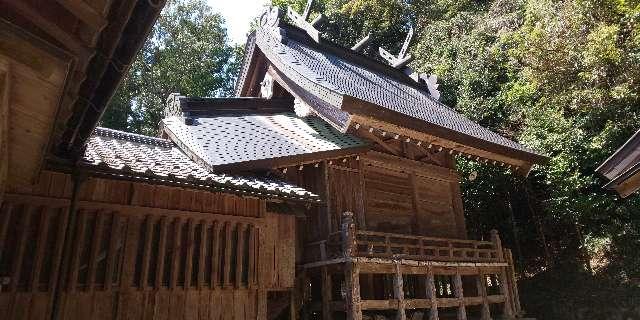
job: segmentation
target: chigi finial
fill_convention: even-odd
[[[414,59],[410,54],[407,54],[408,47],[412,39],[414,31],[411,27],[405,39],[402,47],[400,51],[397,56],[394,56],[383,48],[379,46],[379,53],[382,57],[384,59],[392,66],[396,68],[403,69],[409,63]]]
[[[302,15],[301,15],[296,12],[290,7],[287,8],[287,15],[292,22],[298,27],[306,31],[313,40],[319,43],[321,39],[319,31],[315,27],[319,25],[326,19],[322,13],[311,22],[312,23],[307,22],[313,2],[313,0],[308,0],[304,11]]]
[[[415,30],[411,27],[397,56],[393,55],[380,46],[379,49],[379,55],[392,66],[401,70],[406,74],[410,76],[414,81],[426,84],[430,94],[434,99],[439,100],[440,96],[440,92],[438,91],[437,76],[433,75],[422,74],[415,72],[409,67],[407,66],[413,59],[412,55],[406,54]]]

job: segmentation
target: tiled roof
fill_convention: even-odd
[[[211,173],[206,169],[190,159],[176,146],[169,140],[128,133],[105,128],[96,128],[89,141],[83,159],[84,165],[99,171],[104,171],[134,177],[171,182],[187,186],[192,185],[201,188],[209,188],[220,191],[238,193],[267,198],[280,198],[310,201],[320,201],[318,196],[301,188],[276,179]]]
[[[169,117],[162,120],[163,127],[173,141],[180,144],[183,149],[191,152],[191,158],[214,170],[239,164],[255,168],[274,166],[275,159],[305,157],[318,160],[328,153],[344,156],[357,153],[357,151],[367,147],[366,143],[353,135],[341,133],[320,118],[311,116],[302,118],[291,112],[272,114],[215,115],[191,118],[193,124],[187,125],[182,117]],[[251,165],[257,161],[264,161],[262,165]],[[297,159],[298,163],[306,160]]]
[[[317,44],[300,36],[298,30],[289,26],[284,26],[286,39],[280,39],[269,30],[260,28],[255,33],[255,39],[247,43],[255,43],[272,64],[294,83],[307,90],[311,90],[315,96],[320,98],[334,107],[335,112],[344,113],[341,109],[345,98],[355,98],[408,117],[420,120],[429,125],[434,125],[459,134],[490,143],[509,150],[513,150],[541,158],[535,151],[521,144],[506,138],[474,122],[431,97],[426,86],[415,82],[401,72],[373,60],[330,44]]]

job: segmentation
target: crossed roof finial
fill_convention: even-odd
[[[412,39],[414,32],[411,27],[405,39],[402,47],[400,51],[397,56],[394,56],[383,48],[379,46],[379,53],[383,59],[384,59],[392,66],[396,68],[402,69],[404,67],[413,60],[412,54],[407,54],[408,47]]]
[[[313,4],[313,0],[308,0],[304,11],[302,15],[301,15],[296,12],[290,7],[287,8],[287,15],[296,26],[306,31],[309,36],[315,41],[319,43],[321,38],[320,32],[315,28],[327,19],[323,14],[319,14],[312,22],[306,22],[310,14],[311,8]]]

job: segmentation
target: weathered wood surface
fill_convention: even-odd
[[[97,202],[107,204],[144,208],[156,210],[165,209],[183,212],[208,213],[252,217],[260,217],[265,215],[265,205],[263,200],[238,196],[229,194],[186,189],[173,187],[147,184],[136,182],[104,179],[100,178],[89,178],[84,184],[79,196],[80,201],[88,203]],[[71,196],[73,183],[69,174],[49,171],[43,171],[34,185],[12,185],[5,191],[8,193],[56,198],[60,201],[69,200]],[[126,208],[116,206],[113,208]]]
[[[236,215],[190,211],[108,203],[82,200],[78,202],[78,219],[74,229],[75,238],[71,248],[68,275],[62,286],[60,305],[62,319],[100,318],[111,319],[137,318],[206,319],[256,319],[259,307],[265,304],[266,295],[258,295],[259,290],[271,289],[286,290],[293,287],[295,267],[295,217],[255,212]],[[8,269],[6,282],[0,293],[0,310],[16,319],[44,319],[50,316],[53,287],[57,278],[67,213],[70,200],[45,196],[7,194],[0,210],[0,267]],[[55,175],[47,185],[42,194],[64,195],[64,180]],[[180,207],[190,208],[193,198],[181,197]],[[137,197],[146,198],[153,189],[142,189]]]

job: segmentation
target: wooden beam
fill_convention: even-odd
[[[74,14],[77,18],[85,23],[92,28],[94,32],[99,32],[107,25],[107,20],[102,16],[91,6],[86,2],[82,0],[55,0],[66,9]]]
[[[523,173],[529,169],[533,163],[543,163],[549,160],[545,157],[527,153],[511,149],[472,137],[444,128],[437,127],[434,125],[425,125],[424,121],[416,119],[408,119],[407,116],[398,115],[388,120],[390,122],[381,121],[374,118],[380,107],[350,98],[354,101],[347,101],[343,103],[343,110],[352,113],[356,113],[351,116],[351,123],[357,123],[363,126],[369,126],[404,136],[427,143],[432,143],[436,145],[462,152],[468,154],[517,166],[523,168],[518,172]]]
[[[103,236],[104,218],[105,214],[101,211],[98,211],[94,214],[95,218],[95,226],[94,231],[92,235],[89,263],[88,275],[87,280],[87,287],[89,291],[93,291],[95,286],[95,280],[97,271],[98,261],[98,256]]]
[[[33,268],[29,282],[31,292],[35,292],[39,290],[40,273],[41,271],[45,253],[45,250],[47,246],[49,227],[53,210],[47,207],[43,207],[40,211],[40,218],[38,236],[36,244],[35,262],[34,263]],[[0,241],[2,241],[2,236],[0,233]],[[0,258],[1,260],[1,253]]]
[[[389,144],[384,140],[383,140],[373,133],[368,131],[361,127],[361,128],[357,130],[357,134],[361,136],[362,137],[369,139],[376,143],[382,147],[390,153],[396,156],[402,156],[402,153],[400,149],[394,147]]]
[[[234,239],[236,243],[236,260],[235,265],[236,269],[234,270],[235,274],[235,284],[236,288],[241,288],[243,285],[242,281],[244,262],[244,255],[245,229],[247,225],[241,223],[237,224],[236,239]]]
[[[327,266],[321,266],[321,284],[322,306],[322,320],[331,320],[333,319],[331,310],[330,305],[332,298],[332,283],[331,274],[329,274]]]
[[[160,230],[158,248],[158,254],[156,262],[156,268],[155,289],[159,289],[163,286],[163,282],[165,266],[165,258],[167,238],[167,233],[168,217],[162,217],[160,224]]]
[[[0,59],[0,205],[2,205],[4,193],[7,185],[7,180],[9,169],[9,142],[8,138],[9,132],[9,102],[11,86],[10,81],[10,67],[8,62]],[[2,256],[2,248],[0,244],[0,259]],[[4,240],[0,237],[0,242]]]
[[[12,6],[18,13],[44,31],[60,43],[65,46],[76,55],[80,62],[79,64],[81,69],[86,65],[93,52],[87,45],[87,44],[76,35],[58,26],[55,21],[51,21],[48,17],[44,16],[39,8],[35,8],[26,2],[22,1],[12,1]]]

